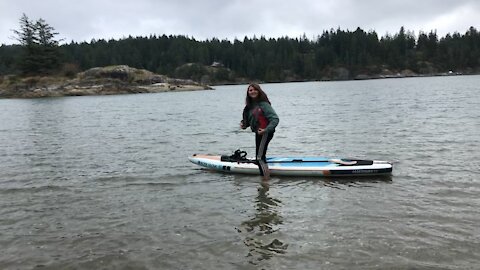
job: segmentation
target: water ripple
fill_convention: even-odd
[[[478,159],[477,151],[480,147],[477,107],[479,76],[458,76],[345,82],[318,82],[263,85],[281,119],[280,124],[269,148],[269,155],[315,155],[381,159],[395,162],[393,176],[385,178],[309,178],[273,177],[266,186],[258,176],[220,174],[198,169],[186,159],[193,153],[228,154],[239,148],[254,154],[254,138],[251,132],[238,129],[246,86],[220,86],[214,91],[23,100],[1,100],[0,131],[0,246],[0,269],[307,269],[476,269],[479,260],[480,230]]]

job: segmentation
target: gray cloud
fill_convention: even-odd
[[[480,2],[475,0],[465,0],[449,1],[445,0],[401,1],[367,0],[363,1],[347,0],[299,0],[295,1],[277,0],[209,0],[205,1],[185,0],[141,0],[133,1],[93,0],[73,1],[51,0],[34,1],[24,0],[0,0],[0,43],[9,44],[15,43],[11,29],[18,29],[18,22],[23,12],[31,19],[43,18],[60,33],[59,38],[64,38],[66,42],[73,40],[79,42],[94,39],[116,39],[129,36],[147,36],[151,34],[162,35],[185,35],[201,40],[214,38],[233,40],[235,37],[241,40],[246,36],[251,37],[255,36],[278,37],[284,36],[299,37],[305,34],[309,38],[314,38],[325,30],[340,28],[354,30],[359,27],[365,30],[374,30],[380,35],[397,33],[402,25],[416,34],[420,31],[428,32],[435,29],[440,36],[455,32],[464,33],[471,25],[479,29]]]

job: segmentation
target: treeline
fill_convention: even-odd
[[[62,66],[59,71],[69,73],[85,70],[93,67],[123,64],[175,77],[199,80],[208,73],[212,62],[216,64],[216,77],[210,78],[213,83],[217,81],[233,81],[239,78],[270,82],[298,80],[317,80],[335,77],[339,69],[344,71],[342,79],[351,79],[360,74],[371,75],[389,71],[394,73],[408,70],[420,74],[431,74],[450,71],[466,73],[480,72],[480,33],[472,26],[465,34],[455,33],[440,37],[433,31],[426,33],[422,32],[416,37],[413,32],[407,31],[402,27],[396,34],[379,37],[375,31],[367,32],[359,28],[354,31],[340,29],[325,31],[313,41],[305,37],[297,38],[284,37],[276,38],[255,37],[232,41],[215,39],[199,41],[187,36],[169,36],[129,37],[118,40],[95,40],[79,43],[73,42],[59,46]],[[0,75],[21,73],[21,58],[23,45],[1,45],[0,50]]]

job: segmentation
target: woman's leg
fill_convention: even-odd
[[[256,158],[259,164],[260,175],[264,176],[267,180],[270,176],[268,166],[266,162],[266,154],[268,147],[269,142],[270,142],[273,137],[273,134],[264,135],[260,135],[256,134]]]

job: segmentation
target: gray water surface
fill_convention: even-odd
[[[258,176],[228,175],[201,170],[186,159],[193,153],[230,154],[238,148],[255,153],[253,133],[238,129],[247,86],[219,86],[213,91],[204,91],[131,95],[0,100],[0,269],[384,269],[477,269],[480,262],[480,154],[480,76],[392,79],[363,81],[262,84],[280,118],[280,123],[269,149],[268,155],[295,155],[349,157],[394,161],[393,176],[385,178],[361,178],[337,179],[274,177],[265,185]]]

